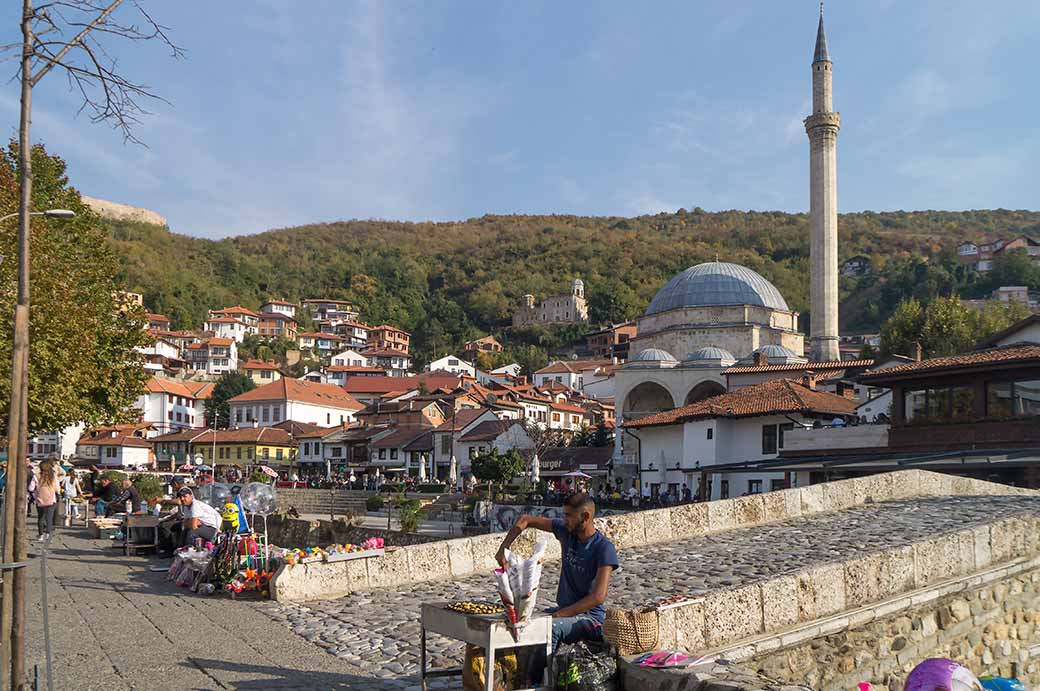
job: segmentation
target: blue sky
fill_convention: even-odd
[[[171,103],[155,103],[136,132],[149,148],[123,143],[118,132],[76,114],[77,104],[62,76],[53,72],[35,91],[33,138],[68,159],[73,183],[86,194],[147,207],[165,215],[175,231],[214,238],[312,222],[357,218],[452,220],[492,213],[565,213],[626,216],[688,208],[804,211],[807,207],[808,144],[800,120],[809,112],[810,70],[818,7],[812,0],[725,2],[462,2],[240,0],[164,2],[142,0],[187,53],[175,62],[159,44],[110,45],[129,76],[152,86]],[[832,0],[827,7],[827,30],[835,78],[835,106],[843,118],[838,150],[840,207],[843,211],[904,209],[1037,208],[1040,139],[1035,38],[1040,32],[1040,4],[1030,0],[981,3],[976,0]],[[0,82],[0,116],[12,136],[17,129],[17,82]],[[9,2],[0,42],[17,39],[17,9]]]

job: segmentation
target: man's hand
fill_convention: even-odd
[[[506,547],[502,546],[498,551],[495,556],[496,561],[502,569],[506,569],[507,563],[505,552]]]

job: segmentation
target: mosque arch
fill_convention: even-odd
[[[662,384],[652,381],[643,381],[630,390],[625,397],[624,401],[623,410],[626,419],[632,419],[636,417],[672,409],[677,407],[670,391]]]
[[[726,392],[725,388],[721,383],[711,380],[706,380],[698,383],[688,392],[685,398],[684,405],[694,403]]]

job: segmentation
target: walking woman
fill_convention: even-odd
[[[56,461],[47,460],[40,463],[40,472],[36,494],[36,505],[37,509],[39,542],[48,542],[52,530],[57,509],[57,503],[59,487],[59,483],[55,468]]]

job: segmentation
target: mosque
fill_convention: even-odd
[[[805,337],[799,330],[798,313],[791,310],[779,290],[765,278],[747,267],[717,260],[693,266],[677,274],[657,293],[642,316],[638,318],[638,336],[631,342],[629,361],[615,372],[618,423],[678,407],[726,392],[725,369],[737,364],[774,365],[839,361],[836,143],[841,117],[832,109],[832,65],[828,51],[821,8],[812,68],[812,114],[804,120],[810,146],[810,198],[811,330],[807,358]],[[624,463],[630,441],[625,433],[618,434],[614,463]]]

